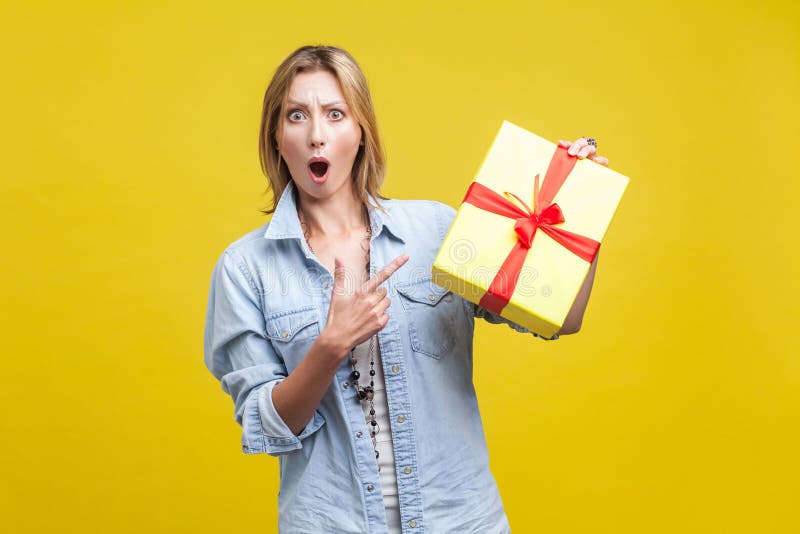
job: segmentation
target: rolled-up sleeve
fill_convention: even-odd
[[[516,331],[522,333],[531,334],[536,337],[546,341],[551,341],[559,339],[560,335],[556,333],[551,337],[545,337],[538,334],[497,314],[493,313],[478,305],[467,301],[467,304],[472,310],[474,317],[483,319],[492,324],[505,324]]]
[[[264,316],[261,306],[261,293],[241,256],[234,250],[228,249],[221,256],[212,273],[205,329],[204,345],[205,363],[210,372],[220,381],[223,391],[231,396],[234,403],[234,419],[242,428],[242,451],[248,454],[265,453],[275,456],[302,448],[302,440],[317,431],[325,422],[318,410],[298,436],[293,433],[277,412],[272,401],[272,389],[288,375],[284,362],[275,351],[266,335]]]

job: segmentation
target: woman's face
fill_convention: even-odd
[[[304,193],[318,199],[328,198],[345,187],[352,187],[351,172],[361,139],[361,130],[345,101],[338,79],[328,71],[301,72],[295,76],[290,87],[287,104],[281,120],[280,152],[300,193]]]

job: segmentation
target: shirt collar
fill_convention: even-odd
[[[294,195],[295,186],[293,181],[289,181],[279,200],[272,218],[264,234],[265,239],[303,239],[303,234],[298,215]],[[392,218],[390,209],[384,212],[370,205],[368,209],[371,228],[373,236],[378,236],[384,227],[402,242],[405,243],[405,239],[397,221]],[[374,197],[368,193],[369,202],[375,203]],[[384,208],[388,207],[383,203]]]

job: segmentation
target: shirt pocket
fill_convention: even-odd
[[[297,309],[273,313],[265,318],[266,333],[276,351],[282,356],[290,372],[303,358],[319,335],[319,316],[317,310],[313,305]]]
[[[453,296],[451,292],[435,284],[429,278],[417,282],[398,284],[396,288],[399,294],[402,305],[406,313],[411,345],[413,350],[438,359],[450,352],[456,343],[455,314],[453,307]]]

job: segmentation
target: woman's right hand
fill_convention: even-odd
[[[379,286],[384,282],[408,260],[408,254],[401,254],[358,288],[347,275],[347,270],[340,258],[335,258],[334,281],[326,327],[321,335],[327,335],[338,356],[343,359],[353,347],[366,340],[381,330],[387,324],[389,317],[385,312],[391,302],[387,295],[387,289]]]

